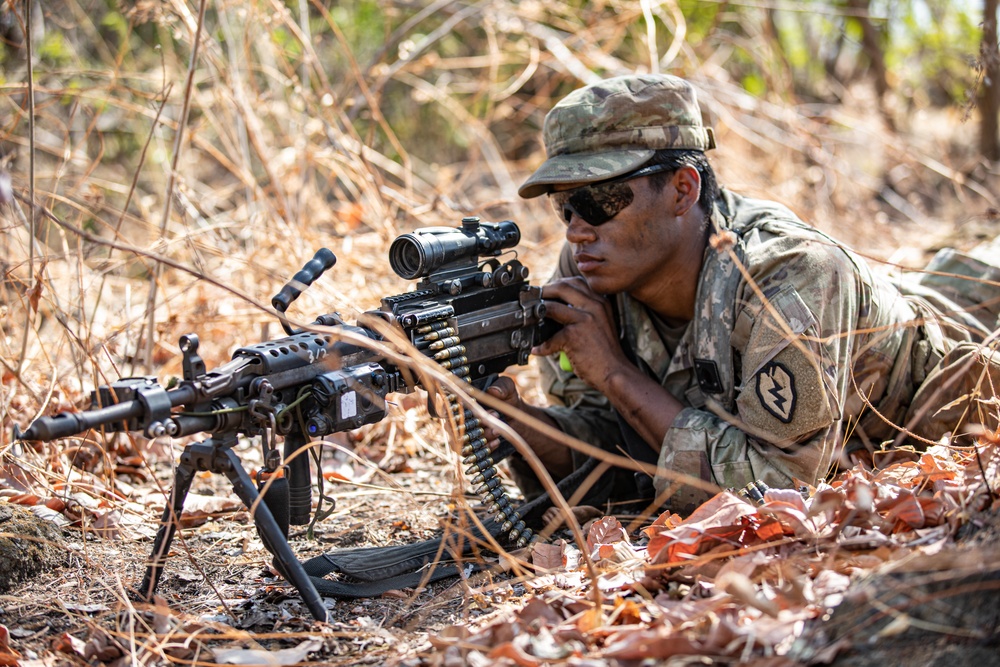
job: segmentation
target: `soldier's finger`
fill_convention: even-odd
[[[504,401],[508,401],[517,396],[517,389],[512,379],[506,376],[499,376],[486,390],[486,392]]]
[[[563,280],[543,286],[542,297],[547,306],[554,300],[563,302],[576,308],[584,308],[604,300],[600,296],[593,292],[583,280]]]
[[[582,308],[558,301],[546,301],[546,316],[559,323],[565,325],[573,324],[581,321],[588,316],[588,311]]]

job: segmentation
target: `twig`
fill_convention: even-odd
[[[155,132],[161,115],[166,105],[172,86],[169,82],[163,92],[163,98],[153,121],[140,155],[138,164],[135,169],[128,193],[114,229],[114,238],[121,239],[121,229],[138,183],[140,173],[145,162],[147,151]],[[91,330],[102,299],[107,278],[106,271],[101,278],[100,284],[96,292],[96,298],[94,308],[87,330]],[[109,252],[108,261],[111,257],[111,252]]]
[[[32,31],[33,27],[32,20],[31,0],[24,0],[25,16],[24,29],[27,67],[27,80],[29,143],[29,198],[30,202],[29,225],[29,258],[28,262],[29,284],[29,290],[33,288],[35,278],[34,271],[35,256],[34,247],[34,241],[36,237],[35,210],[35,110],[34,105]],[[17,365],[17,373],[19,377],[26,355],[27,349],[28,333],[33,327],[32,307],[29,299],[28,306],[25,310],[25,321],[21,344],[21,350]]]
[[[163,241],[171,212],[173,193],[184,131],[187,124],[193,87],[193,81],[199,54],[199,48],[207,4],[207,0],[200,0],[198,17],[186,82],[181,114],[178,123],[173,150],[173,154],[166,189],[163,215],[161,221],[159,243]],[[152,363],[153,342],[155,337],[155,311],[159,279],[162,272],[162,265],[157,263],[151,278],[150,291],[147,303],[147,334],[144,358],[144,364],[147,369],[151,369]]]

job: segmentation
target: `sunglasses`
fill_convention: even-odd
[[[549,194],[550,201],[557,214],[568,224],[574,214],[592,226],[599,226],[611,220],[625,208],[631,204],[634,198],[634,193],[627,181],[637,178],[667,171],[674,171],[676,167],[663,164],[653,164],[608,180],[560,192],[553,192]]]

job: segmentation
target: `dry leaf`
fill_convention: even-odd
[[[113,510],[99,515],[90,527],[99,537],[109,540],[118,540],[122,538],[121,523],[121,512],[117,510]]]
[[[516,615],[519,621],[524,625],[536,626],[545,625],[554,626],[560,623],[565,619],[556,611],[550,603],[536,597],[532,597]]]
[[[20,654],[9,646],[9,633],[6,626],[0,624],[0,667],[17,667]]]
[[[513,642],[506,642],[496,647],[488,653],[489,657],[494,659],[499,658],[505,658],[512,661],[520,667],[538,667],[543,664],[540,660],[526,653]]]
[[[669,634],[663,629],[651,629],[631,632],[614,638],[613,643],[609,638],[609,644],[603,653],[603,657],[626,661],[631,660],[640,661],[648,659],[661,659],[681,655],[710,655],[701,643],[680,635]]]
[[[36,276],[34,285],[28,293],[28,299],[29,305],[32,311],[37,313],[39,304],[43,289],[43,278],[45,265],[44,261]]]
[[[181,527],[188,528],[201,525],[210,519],[235,512],[243,508],[243,503],[237,498],[229,496],[208,496],[196,494],[189,494],[186,499],[184,509],[180,519]]]
[[[772,601],[764,598],[758,594],[752,581],[746,576],[733,570],[729,570],[721,575],[716,580],[716,587],[732,596],[741,602],[751,606],[772,617],[777,617],[780,607]]]
[[[613,516],[606,516],[591,524],[586,539],[588,550],[592,553],[597,545],[610,545],[627,539],[624,529],[618,519]]]
[[[606,625],[606,619],[601,608],[597,607],[591,607],[580,613],[576,618],[576,626],[582,633],[588,633],[593,631]]]
[[[538,568],[550,571],[556,571],[563,570],[566,562],[565,549],[565,542],[560,540],[553,544],[537,543],[532,547],[531,554],[531,562]]]
[[[249,665],[270,665],[281,666],[292,665],[306,661],[309,653],[320,649],[323,645],[323,641],[319,639],[310,639],[301,643],[296,647],[274,651],[269,651],[262,649],[214,649],[214,660],[220,664]]]
[[[86,642],[76,638],[68,633],[64,632],[53,641],[52,650],[59,653],[74,654],[82,658],[85,654],[86,648]]]

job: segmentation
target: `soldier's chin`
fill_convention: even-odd
[[[588,276],[584,274],[584,278],[592,291],[600,295],[613,295],[622,291],[620,287],[613,284],[612,280],[593,275]]]

